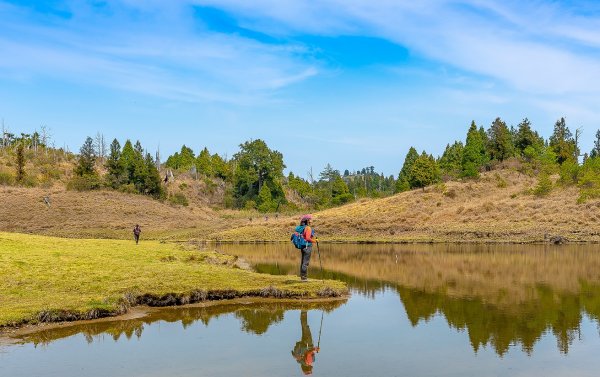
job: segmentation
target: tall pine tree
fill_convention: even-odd
[[[486,149],[486,143],[485,132],[482,133],[482,127],[478,130],[474,121],[473,120],[468,131],[464,151],[463,149],[462,164],[462,177],[479,177],[479,169],[489,160]]]
[[[410,189],[410,179],[412,168],[419,155],[415,148],[411,146],[405,158],[403,166],[399,174],[396,184],[395,192],[401,192],[406,191]]]
[[[121,148],[120,144],[117,139],[114,139],[110,146],[110,150],[109,155],[106,161],[105,166],[107,170],[106,181],[107,185],[115,189],[119,188],[127,179],[126,175],[125,168],[122,164],[121,155]]]
[[[506,123],[499,118],[496,118],[492,123],[487,133],[488,139],[488,151],[491,159],[500,162],[514,155],[514,149],[511,131],[506,125]]]
[[[575,160],[576,148],[575,141],[569,129],[563,116],[555,123],[553,135],[550,137],[549,144],[552,149],[557,156],[557,161],[560,165],[569,160]]]
[[[87,137],[84,143],[80,149],[80,152],[77,164],[75,168],[75,174],[79,176],[94,176],[97,174],[95,168],[96,154],[92,137]]]

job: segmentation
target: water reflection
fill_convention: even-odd
[[[134,337],[141,338],[143,334],[145,326],[160,321],[175,323],[180,322],[184,329],[199,321],[208,328],[210,321],[224,315],[233,314],[240,322],[240,330],[257,335],[262,335],[266,333],[271,325],[281,322],[286,311],[293,310],[300,310],[305,313],[309,310],[318,310],[322,312],[329,313],[345,303],[346,299],[323,302],[275,302],[271,301],[247,304],[238,303],[232,304],[225,304],[203,307],[165,308],[153,311],[141,318],[128,320],[103,321],[83,323],[43,330],[19,337],[19,341],[23,343],[32,343],[36,346],[41,345],[46,345],[58,339],[70,337],[81,333],[89,344],[98,339],[103,339],[108,334],[115,342],[124,337],[129,340]]]
[[[506,354],[511,345],[519,345],[530,356],[536,343],[547,333],[554,334],[560,353],[567,354],[570,346],[580,333],[580,326],[584,315],[600,324],[600,255],[594,246],[528,246],[418,245],[332,245],[322,252],[326,278],[346,281],[355,293],[372,297],[390,287],[397,292],[412,326],[427,322],[436,315],[442,315],[450,327],[461,331],[466,330],[474,353],[489,344],[500,357]],[[254,246],[251,253],[243,246],[223,246],[226,252],[238,254],[251,261],[258,271],[279,274],[294,274],[296,269],[290,258],[290,253],[283,253],[280,245],[268,245]],[[265,261],[277,261],[271,265]]]
[[[313,340],[310,328],[308,324],[307,315],[307,310],[301,310],[300,315],[301,338],[295,345],[291,352],[293,357],[298,363],[303,373],[306,375],[312,374],[313,368],[313,364],[316,358],[315,354],[319,352],[320,350],[319,346],[315,347],[313,343]]]

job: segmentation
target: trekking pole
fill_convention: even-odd
[[[320,345],[321,333],[323,321],[324,310],[322,310],[322,315],[320,325],[319,335],[318,339],[318,343],[317,348],[321,349],[320,348]]]
[[[323,268],[322,265],[320,254],[319,244],[317,241],[317,248],[318,256],[320,264],[321,272],[322,281],[324,282]]]

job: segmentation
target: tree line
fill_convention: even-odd
[[[554,186],[549,176],[559,172],[560,184],[575,184],[581,186],[582,198],[600,197],[600,129],[596,134],[593,150],[582,155],[579,146],[580,131],[571,132],[563,117],[556,121],[552,135],[547,141],[535,131],[527,117],[515,127],[509,126],[500,118],[496,118],[487,129],[471,121],[464,141],[449,142],[440,158],[410,146],[397,177],[378,174],[373,166],[355,170],[344,169],[343,174],[329,164],[315,177],[310,170],[306,179],[291,172],[286,176],[283,156],[280,152],[270,149],[262,139],[250,140],[239,145],[239,151],[229,159],[204,148],[196,155],[192,149],[185,145],[161,164],[158,153],[155,158],[145,151],[138,140],[134,145],[128,139],[123,146],[115,138],[107,150],[103,135],[98,134],[95,139],[88,137],[79,151],[73,177],[69,183],[70,188],[84,190],[106,187],[122,191],[139,193],[159,198],[166,197],[160,171],[166,169],[177,174],[186,174],[194,179],[223,182],[225,189],[223,207],[253,209],[265,212],[279,211],[283,208],[308,207],[318,209],[341,205],[363,197],[381,197],[449,180],[464,179],[476,179],[482,171],[490,170],[510,160],[518,161],[520,170],[524,173],[538,176],[538,183],[533,192],[542,195],[547,194]],[[22,134],[20,138],[3,131],[0,150],[15,150],[17,182],[24,177],[24,150],[32,150],[41,146],[47,150],[47,134],[45,128],[42,133]]]

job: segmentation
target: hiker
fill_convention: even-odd
[[[136,224],[133,230],[134,238],[137,246],[139,239],[141,232],[141,226],[140,228],[139,224]]]
[[[301,330],[301,338],[295,345],[294,349],[291,351],[292,355],[300,365],[301,369],[306,376],[312,374],[313,364],[315,360],[315,354],[320,351],[319,347],[314,347],[312,336],[307,320],[307,311],[302,309],[300,314]]]
[[[301,256],[300,273],[301,281],[308,281],[308,268],[312,251],[313,243],[319,242],[315,235],[314,230],[310,226],[312,219],[312,215],[309,214],[302,216],[300,224],[300,230],[303,237],[307,244],[301,251]]]

